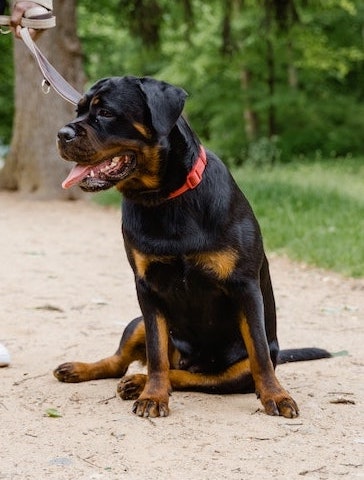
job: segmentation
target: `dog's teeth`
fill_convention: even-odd
[[[91,170],[90,172],[90,176],[93,178],[95,175],[94,170]]]

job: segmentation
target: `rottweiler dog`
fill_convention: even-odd
[[[278,363],[329,357],[328,351],[312,348],[280,351],[277,338],[275,303],[267,259],[264,250],[260,229],[251,207],[224,164],[214,153],[204,148],[182,114],[187,93],[183,89],[148,77],[125,76],[102,79],[94,85],[78,104],[77,118],[58,132],[58,145],[62,159],[78,162],[62,185],[66,189],[78,184],[85,191],[92,192],[115,187],[122,193],[122,228],[127,257],[134,272],[136,289],[142,316],[131,321],[123,333],[118,349],[114,355],[93,363],[72,362],[60,365],[53,373],[62,382],[79,382],[103,378],[121,377],[117,390],[122,399],[134,399],[133,412],[142,417],[168,416],[169,394],[174,390],[186,390],[220,394],[256,392],[267,414],[292,418],[298,415],[298,405],[281,385],[274,372]],[[147,374],[126,375],[128,367],[135,360],[147,365]]]

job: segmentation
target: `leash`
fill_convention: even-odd
[[[42,89],[44,93],[48,93],[51,86],[61,97],[72,104],[76,105],[82,97],[80,93],[70,85],[50,63],[33,41],[29,32],[28,28],[37,29],[47,29],[56,26],[56,18],[53,14],[53,4],[52,0],[35,0],[37,6],[30,8],[24,13],[20,23],[21,27],[20,31],[20,35],[24,43],[36,60],[43,75]],[[12,30],[3,30],[3,26],[11,26],[11,17],[6,15],[0,15],[0,33],[5,34]],[[21,0],[14,0],[13,5],[15,6]]]
[[[72,104],[77,105],[82,96],[73,86],[69,84],[47,59],[33,41],[27,27],[24,27],[20,30],[20,34],[24,42],[37,62],[43,76],[42,89],[44,93],[48,93],[51,85],[61,97]]]

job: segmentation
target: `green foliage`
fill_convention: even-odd
[[[278,121],[282,131],[278,143],[283,153],[281,157],[282,161],[290,161],[300,155],[312,156],[321,153],[323,157],[332,158],[349,154],[359,154],[364,151],[363,138],[360,132],[364,132],[364,104],[359,103],[349,96],[338,94],[333,97],[327,97],[326,92],[317,95],[317,103],[307,102],[304,95],[296,97],[294,102],[290,104],[282,104],[279,114]]]
[[[246,164],[256,167],[269,167],[275,164],[280,161],[281,157],[281,151],[279,147],[279,142],[277,137],[268,138],[266,137],[261,137],[255,142],[251,142],[248,149],[246,153]]]
[[[248,167],[241,168],[235,171],[235,178],[244,190],[252,205],[261,225],[266,245],[269,250],[287,254],[292,258],[325,268],[335,270],[346,275],[357,277],[364,276],[364,252],[362,246],[362,237],[364,229],[364,198],[362,194],[364,179],[364,165],[363,158],[355,160],[342,158],[334,161],[301,162],[288,165],[280,165],[265,170]]]
[[[62,415],[57,409],[53,408],[48,408],[45,412],[45,416],[52,418],[58,418],[62,417]]]
[[[254,0],[246,0],[243,5],[237,2],[191,0],[187,2],[174,2],[150,0],[123,2],[112,0],[100,10],[99,6],[89,0],[79,0],[80,34],[85,51],[86,67],[90,83],[103,76],[131,74],[152,75],[184,87],[190,94],[186,107],[188,118],[204,143],[221,155],[227,163],[233,165],[249,160],[254,163],[269,164],[279,158],[286,162],[299,155],[311,155],[317,152],[329,157],[362,153],[364,149],[364,120],[362,100],[364,96],[364,54],[362,46],[362,26],[364,19],[364,9],[359,0],[337,0],[310,2],[295,1],[297,16],[287,14],[285,22],[277,21],[278,12],[272,12],[268,28],[269,13]],[[257,129],[252,139],[247,137],[244,115],[248,106],[258,118]],[[146,14],[140,22],[146,32],[142,33],[135,23],[140,16],[140,7],[147,8],[158,3],[158,15],[149,19]],[[269,73],[267,53],[268,41],[273,51],[273,91],[267,83]],[[228,35],[223,28],[223,19],[227,8],[231,8]],[[252,77],[248,87],[243,87],[242,74],[246,69]],[[273,110],[275,117],[275,129],[273,137],[268,123]],[[289,77],[289,70],[297,77],[294,84]],[[147,43],[146,34],[156,41]],[[186,5],[193,9],[186,14]],[[262,158],[266,149],[268,158]]]
[[[78,0],[79,35],[83,47],[87,80],[86,88],[103,76],[120,76],[129,74],[136,75],[156,75],[162,61],[158,50],[147,48],[143,45],[141,39],[130,34],[126,20],[133,13],[130,11],[124,12],[120,5],[120,0],[111,0],[100,7],[99,3],[89,0]]]
[[[78,0],[78,28],[84,55],[87,87],[101,77],[113,75],[151,75],[182,86],[190,93],[185,112],[204,143],[221,155],[231,166],[248,160],[252,163],[268,164],[279,159],[289,161],[300,155],[314,155],[319,152],[328,157],[363,154],[364,148],[364,56],[363,43],[364,5],[362,0],[293,0],[289,2],[225,1],[181,0],[174,2],[166,0],[110,0],[104,4],[90,0]],[[13,107],[13,77],[11,36],[2,36],[1,40],[0,85],[0,143],[9,143],[12,125]],[[246,120],[248,111],[256,117],[255,131],[250,134]],[[249,73],[249,84],[244,83],[244,73]]]

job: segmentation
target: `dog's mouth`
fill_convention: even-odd
[[[110,188],[129,175],[129,173],[136,167],[136,157],[134,153],[130,152],[126,152],[119,156],[115,156],[96,165],[84,165],[76,164],[62,184],[62,188],[67,189],[75,185],[79,185],[83,190],[92,191],[104,190]]]

